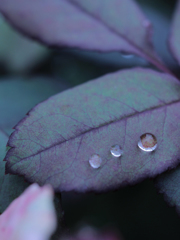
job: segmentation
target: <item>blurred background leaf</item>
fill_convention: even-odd
[[[67,88],[67,84],[64,84],[53,79],[45,77],[23,78],[18,78],[13,77],[6,79],[1,79],[0,84],[0,111],[1,115],[0,122],[0,126],[8,135],[13,131],[12,129],[26,114],[30,109],[40,102],[57,93]]]
[[[9,133],[13,130],[9,129],[20,120],[33,105],[56,92],[51,87],[49,93],[44,94],[49,86],[43,91],[44,85],[39,83],[44,81],[38,79],[39,84],[38,91],[29,86],[32,80],[32,86],[36,86],[35,79],[44,76],[47,82],[52,82],[58,85],[65,86],[56,89],[57,93],[67,87],[74,86],[87,81],[117,70],[134,66],[138,66],[149,67],[150,65],[142,59],[131,55],[122,56],[117,52],[103,54],[73,49],[50,49],[25,38],[10,27],[1,18],[0,23],[0,106],[3,106],[3,111],[0,111],[0,125]],[[158,195],[151,180],[146,180],[140,184],[117,191],[97,195],[93,193],[85,194],[63,193],[62,197],[62,201],[65,217],[66,227],[70,229],[76,228],[77,223],[88,224],[99,228],[109,226],[115,226],[120,230],[126,240],[145,240],[155,240],[164,239],[179,240],[180,236],[180,221],[174,208],[169,208],[164,201],[162,195]],[[180,76],[180,71],[179,67],[170,54],[167,45],[167,38],[170,28],[172,16],[176,0],[137,0],[143,10],[154,26],[154,35],[153,39],[156,50],[164,61],[175,72]],[[23,94],[23,90],[18,83],[16,88],[16,82],[26,82],[21,85],[26,86],[26,90],[29,89],[29,94]],[[16,115],[16,111],[11,108],[19,109],[14,103],[19,104],[20,116]],[[5,125],[7,117],[12,125]],[[36,91],[38,97],[31,102]],[[14,93],[18,98],[11,96],[14,88]],[[9,101],[11,107],[7,107],[6,101]],[[4,25],[6,25],[6,30],[2,30]],[[22,107],[23,100],[26,107]],[[30,45],[26,44],[27,41]],[[6,87],[1,86],[6,85]]]
[[[24,37],[12,28],[4,19],[2,15],[0,15],[0,61],[10,73],[22,73],[28,71],[39,63],[42,62],[43,59],[48,56],[49,52],[49,50],[45,47],[34,41],[28,39],[28,38]]]

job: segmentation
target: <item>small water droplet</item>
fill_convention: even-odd
[[[157,145],[157,141],[156,137],[152,134],[148,133],[143,134],[140,138],[140,141],[138,143],[138,147],[142,150],[148,152],[154,151],[156,149]]]
[[[102,159],[101,158],[98,154],[94,154],[94,156],[93,154],[89,160],[89,165],[90,163],[91,167],[95,168],[99,168],[100,167],[102,163]]]
[[[116,145],[112,146],[110,150],[111,154],[115,157],[120,157],[123,153],[123,151],[121,150],[119,145]]]
[[[124,52],[119,53],[121,54],[121,56],[127,59],[133,58],[135,56],[133,54],[129,54]]]

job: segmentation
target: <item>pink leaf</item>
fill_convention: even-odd
[[[33,184],[26,189],[22,195],[13,201],[4,213],[0,217],[0,239],[3,240],[48,240],[51,235],[54,231],[56,227],[56,219],[55,212],[53,204],[53,192],[51,187],[47,185],[43,187],[39,187],[37,184]]]

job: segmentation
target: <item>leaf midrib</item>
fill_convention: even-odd
[[[176,100],[175,100],[169,103],[164,104],[153,107],[148,108],[143,111],[130,114],[127,115],[117,120],[113,120],[107,123],[107,122],[97,127],[89,129],[90,130],[85,131],[80,134],[65,141],[63,141],[59,143],[54,144],[42,150],[38,151],[38,152],[27,157],[23,158],[19,161],[11,165],[11,168],[16,164],[27,159],[31,157],[33,157],[37,155],[43,153],[41,152],[47,151],[56,146],[72,140],[74,140],[74,139],[84,135],[85,134],[94,130],[97,130],[114,123],[116,123],[120,121],[125,120],[131,117],[139,115],[144,113],[150,111],[163,108],[180,102],[180,99]],[[5,158],[5,161],[7,161],[6,158],[8,154],[7,154]],[[13,148],[17,148],[15,147],[10,147]],[[9,152],[11,150],[10,148]],[[19,140],[21,140],[20,138]]]
[[[121,37],[122,38],[126,41],[133,47],[137,50],[139,51],[139,55],[144,58],[145,58],[150,62],[160,69],[160,70],[164,71],[168,73],[170,73],[170,71],[163,65],[159,59],[154,57],[148,53],[146,52],[141,48],[137,45],[135,44],[125,36],[119,32],[118,32],[108,25],[107,25],[100,19],[96,16],[87,11],[82,7],[78,4],[70,1],[71,0],[67,0],[69,3],[70,4],[81,10],[83,12],[90,16],[90,17],[95,19],[99,22],[106,28],[114,34]],[[148,43],[148,44],[152,45],[152,40],[150,41],[146,35],[146,39]],[[149,28],[147,31],[147,34],[149,34]],[[152,49],[153,51],[155,50],[153,49]]]

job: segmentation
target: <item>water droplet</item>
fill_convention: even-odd
[[[140,138],[140,141],[138,143],[138,147],[142,150],[148,152],[154,151],[156,149],[157,145],[157,141],[156,137],[152,134],[148,133],[143,134]]]
[[[100,167],[102,163],[102,159],[101,158],[98,154],[94,154],[94,156],[93,154],[89,160],[89,165],[90,163],[91,167],[95,168],[99,168]]]
[[[121,150],[119,145],[116,145],[112,146],[110,150],[111,154],[115,157],[120,157],[123,153],[123,151]]]
[[[135,56],[133,54],[129,54],[124,52],[119,53],[121,54],[121,56],[127,59],[133,58]]]

